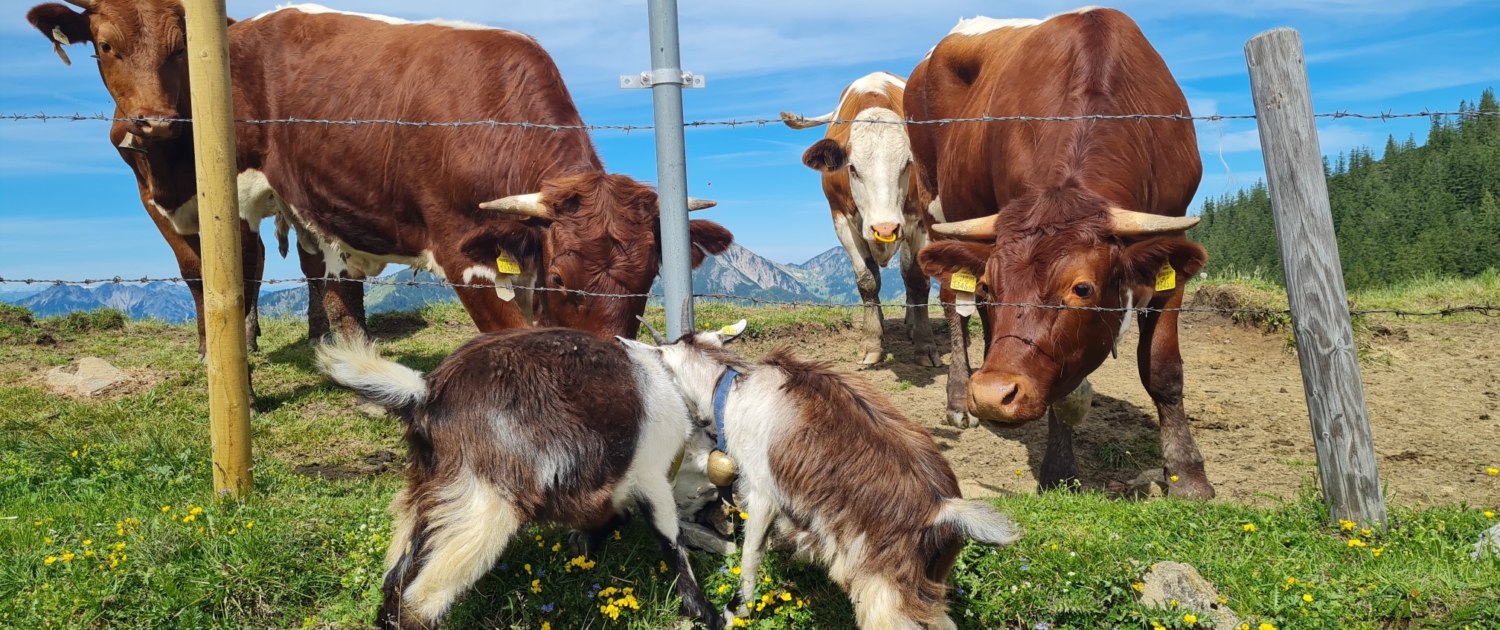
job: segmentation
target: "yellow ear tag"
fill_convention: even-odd
[[[950,287],[953,291],[958,292],[974,293],[977,288],[977,280],[975,276],[966,270],[959,270],[952,274],[950,280]]]
[[[1155,286],[1155,290],[1159,292],[1175,289],[1176,285],[1176,273],[1169,261],[1164,263],[1156,278]]]
[[[506,275],[519,275],[521,270],[517,262],[509,258],[506,254],[502,252],[497,256],[496,263],[498,273]]]

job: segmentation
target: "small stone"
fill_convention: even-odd
[[[98,396],[123,383],[129,378],[126,374],[106,361],[93,357],[87,357],[78,361],[76,365],[62,366],[50,370],[45,378],[47,386],[55,392],[64,395],[90,397]]]
[[[1213,617],[1215,630],[1231,630],[1238,627],[1241,622],[1236,612],[1220,602],[1221,596],[1214,586],[1206,580],[1189,564],[1174,562],[1160,562],[1153,565],[1142,579],[1141,603],[1146,606],[1167,609],[1175,599],[1179,609]]]
[[[1500,523],[1491,527],[1480,535],[1479,539],[1470,555],[1472,559],[1477,561],[1485,557],[1500,557]]]

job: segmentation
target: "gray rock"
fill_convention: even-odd
[[[1473,552],[1471,552],[1471,559],[1476,560],[1489,556],[1500,557],[1500,523],[1491,527],[1481,534]]]
[[[102,394],[115,387],[125,383],[129,377],[123,372],[106,361],[93,357],[87,357],[78,361],[76,365],[63,366],[50,370],[46,376],[46,385],[56,393],[72,396],[94,397]]]
[[[1241,622],[1237,614],[1226,605],[1220,603],[1221,596],[1214,586],[1205,579],[1191,565],[1175,562],[1161,562],[1153,565],[1142,579],[1144,587],[1141,594],[1142,605],[1165,609],[1172,608],[1171,602],[1177,601],[1177,610],[1191,611],[1201,616],[1213,616],[1215,630],[1235,630]]]

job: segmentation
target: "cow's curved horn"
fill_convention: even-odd
[[[514,195],[481,204],[480,208],[490,210],[539,218],[551,218],[550,210],[541,200],[541,192],[532,194]]]
[[[1138,212],[1110,206],[1111,226],[1113,233],[1122,236],[1139,236],[1163,233],[1184,231],[1200,223],[1200,217],[1172,217]]]
[[[931,229],[941,235],[972,240],[991,240],[995,238],[997,217],[992,215],[966,220],[953,222],[933,224]]]
[[[717,205],[717,201],[690,197],[688,199],[688,207],[689,211],[696,211],[711,208]]]
[[[94,10],[97,6],[97,0],[65,0],[66,2],[87,10]]]

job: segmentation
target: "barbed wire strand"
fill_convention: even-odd
[[[1443,317],[1471,313],[1500,318],[1500,304],[1454,306],[1428,311],[1416,311],[1400,309],[1350,309],[1350,316],[1385,315],[1404,317]],[[840,308],[865,308],[864,302],[854,303],[777,300],[721,293],[696,293],[691,296],[698,299],[744,303],[763,306]],[[0,277],[0,284],[85,285],[120,284],[187,283],[187,279],[179,277],[161,278],[126,278],[117,276],[112,278],[75,280],[25,278],[21,279]],[[1289,309],[1195,307],[1163,308],[1137,307],[1129,310],[1146,313],[1207,313],[1267,316],[1292,314]],[[352,282],[380,286],[435,286],[455,288],[494,289],[494,284],[472,284],[416,280],[393,280],[385,278],[319,278],[311,280],[329,282]],[[974,301],[967,305],[1103,312],[1124,312],[1125,308],[1078,306],[1073,305]],[[654,293],[611,294],[564,288],[515,286],[516,290],[563,293],[582,296],[623,299],[632,298],[662,298],[664,294]],[[885,308],[955,306],[959,303],[935,301],[924,303],[880,303]],[[306,278],[259,279],[261,285],[307,283]],[[245,282],[257,282],[250,277]]]
[[[866,123],[910,126],[1000,122],[1052,122],[1118,120],[1176,120],[1213,122],[1233,120],[1256,120],[1255,114],[1232,115],[1144,114],[1118,115],[1044,116],[987,116],[916,121],[910,120],[901,121],[866,119],[836,119],[824,121],[799,117],[687,121],[683,126],[692,128],[754,126],[763,127],[779,123],[791,123],[809,125]],[[273,119],[236,119],[237,124],[315,124],[331,126],[347,126],[372,124],[422,128],[453,128],[476,127],[513,128],[555,131],[571,130],[632,132],[654,129],[654,125],[628,125],[560,124],[487,120],[442,122],[389,119],[322,119],[277,118]],[[125,122],[170,122],[192,123],[192,118],[135,117],[119,117],[102,114],[36,114],[2,113],[0,120],[12,121]],[[1347,118],[1383,121],[1408,118],[1500,116],[1500,112],[1460,111],[1385,112],[1372,114],[1337,111],[1314,114],[1314,118],[1335,119]]]

